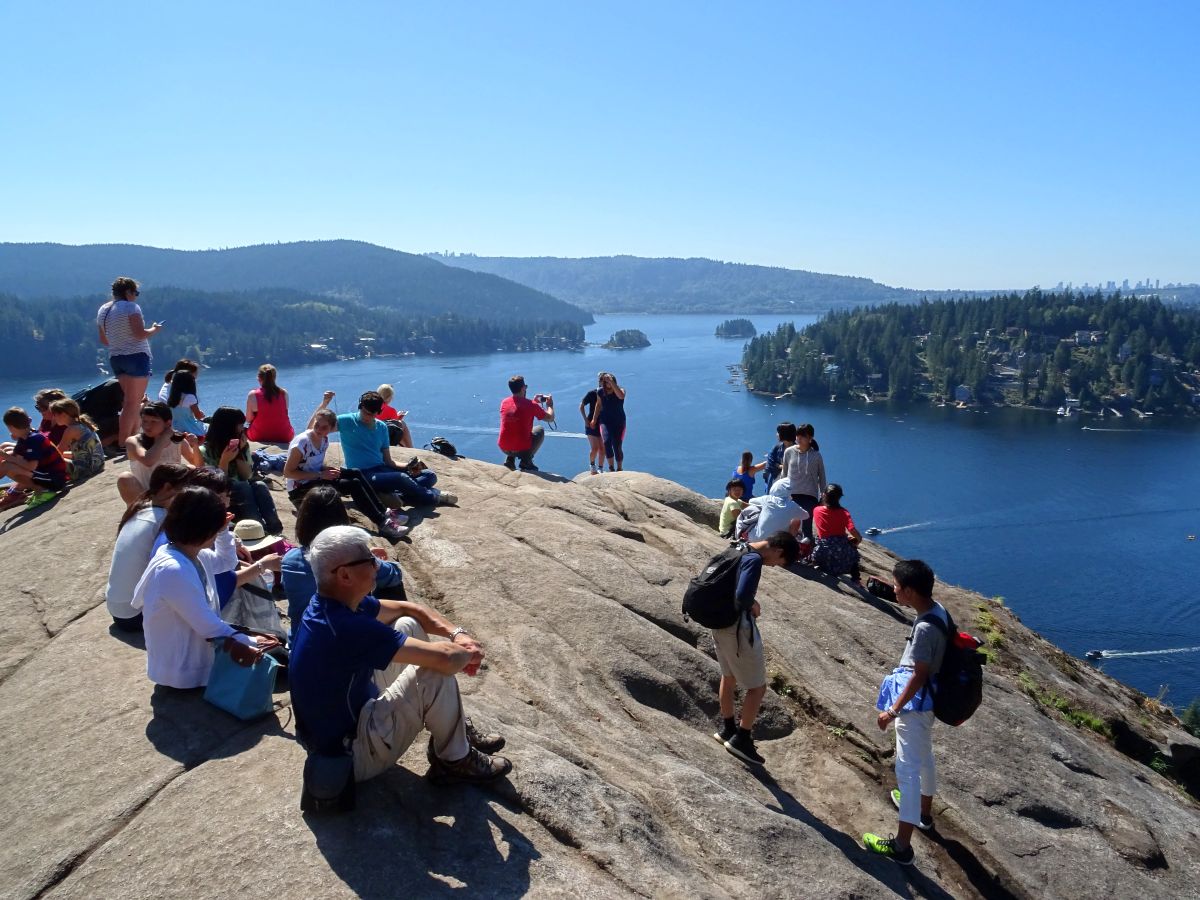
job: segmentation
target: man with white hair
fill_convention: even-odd
[[[349,782],[351,767],[354,781],[365,781],[390,769],[425,727],[431,734],[428,750],[431,780],[485,782],[500,778],[512,769],[507,758],[487,755],[503,747],[503,736],[478,734],[464,714],[455,675],[464,670],[473,675],[485,654],[479,642],[431,608],[405,601],[381,600],[371,596],[379,559],[372,553],[365,530],[351,526],[335,526],[320,533],[307,550],[318,587],[298,626],[290,661],[289,680],[299,739],[313,758],[342,760],[342,782]],[[345,783],[330,790],[327,783],[317,801],[335,799]],[[306,766],[305,791],[311,802],[310,766]],[[429,635],[445,636],[446,641],[432,642]]]

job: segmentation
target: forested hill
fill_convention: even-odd
[[[800,332],[789,323],[750,341],[743,356],[747,382],[754,390],[810,396],[868,395],[902,400],[935,398],[972,403],[1004,403],[1057,407],[1073,397],[1083,409],[1128,408],[1181,414],[1200,411],[1200,309],[1164,305],[1159,299],[1127,298],[1117,294],[1044,293],[1036,290],[984,300],[941,301],[832,313]]]
[[[0,290],[25,299],[105,294],[116,275],[135,277],[147,288],[173,287],[220,292],[284,288],[396,309],[413,316],[452,314],[488,320],[553,320],[578,324],[591,324],[591,314],[537,290],[493,275],[440,264],[433,259],[356,241],[336,240],[261,245],[220,250],[184,251],[133,245],[0,244]]]
[[[863,278],[693,258],[686,259],[622,256],[573,259],[546,257],[533,258],[481,257],[468,254],[430,254],[432,258],[450,265],[497,275],[546,292],[594,312],[771,313],[819,313],[833,309],[890,302],[914,302],[926,296],[961,296],[963,292],[925,292],[891,287]]]
[[[140,299],[148,318],[166,322],[165,329],[151,340],[158,372],[178,358],[189,357],[210,365],[297,364],[382,354],[477,353],[498,350],[563,350],[583,347],[584,330],[579,323],[516,318],[484,319],[448,313],[406,312],[387,306],[372,307],[358,301],[280,289],[216,293],[173,288],[145,288]],[[95,319],[101,297],[82,297],[34,302],[0,294],[0,377],[95,372],[108,355],[98,343]]]

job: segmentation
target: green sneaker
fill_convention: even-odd
[[[872,833],[864,833],[863,842],[868,851],[890,858],[897,863],[903,865],[912,865],[915,855],[912,846],[902,849],[897,846],[895,837],[882,838]]]
[[[53,491],[36,491],[26,499],[25,504],[28,509],[32,509],[54,499],[58,495]]]
[[[930,831],[933,827],[933,819],[931,815],[927,815],[922,813],[916,827],[923,831]],[[891,800],[898,811],[901,807],[901,791],[898,789],[893,789],[890,793]]]

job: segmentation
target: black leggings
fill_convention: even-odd
[[[799,505],[808,513],[808,517],[802,522],[802,534],[811,541],[814,539],[813,521],[812,516],[814,510],[819,501],[817,497],[811,495],[801,494],[792,494],[791,499]]]
[[[268,534],[279,535],[282,531],[282,526],[272,497],[266,484],[261,481],[243,481],[235,480],[230,483],[231,508],[237,519],[252,519],[261,523]]]
[[[342,494],[350,496],[359,510],[375,525],[381,525],[385,522],[388,511],[380,499],[374,488],[364,475],[357,469],[342,468],[340,477],[331,481],[316,479],[299,483],[289,494],[289,499],[298,504],[309,490],[319,484],[331,484]]]
[[[600,434],[603,442],[605,455],[608,460],[615,460],[619,463],[623,463],[623,440],[627,424],[624,420],[610,424],[602,420],[599,424]]]

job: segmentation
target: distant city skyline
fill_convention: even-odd
[[[69,0],[57,4],[8,4],[0,16],[5,31],[41,48],[42,65],[14,52],[0,60],[8,121],[0,241],[138,244],[196,250],[280,241],[350,238],[417,253],[443,248],[492,256],[591,256],[698,257],[854,276],[914,289],[987,289],[1109,282],[1108,273],[1150,273],[1160,284],[1200,282],[1199,61],[1200,6],[1114,3],[974,5],[935,0],[918,6],[769,3],[740,9],[679,3],[580,6],[535,2],[448,10],[368,0],[337,9],[319,4],[92,4]]]

